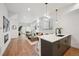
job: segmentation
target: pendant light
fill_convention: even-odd
[[[59,25],[58,14],[58,9],[56,9],[56,22],[57,28],[61,27]]]
[[[56,9],[56,23],[58,20],[58,9]]]
[[[49,17],[47,14],[47,9],[48,5],[47,7],[48,3],[45,3],[45,16],[44,14],[45,19],[44,20],[48,21]]]
[[[47,7],[48,3],[45,3],[46,7],[46,17],[47,15],[47,9],[48,5]]]
[[[48,3],[45,3],[46,7],[46,21],[48,21],[49,25],[49,30],[51,30],[50,23],[50,19],[49,21],[50,18],[47,13],[49,12],[47,12],[48,10],[47,11]]]

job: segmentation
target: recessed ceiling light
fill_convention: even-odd
[[[29,11],[30,11],[30,8],[26,9]]]

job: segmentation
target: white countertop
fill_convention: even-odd
[[[49,34],[47,35],[43,35],[38,37],[40,38],[50,42],[54,42],[64,38],[70,35],[65,35],[61,37],[59,37],[54,34]]]

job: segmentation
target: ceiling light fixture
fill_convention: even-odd
[[[48,3],[45,3],[45,9],[44,20],[47,21],[49,21],[47,20],[51,17],[49,15],[48,17],[47,10],[48,5],[47,7]]]
[[[56,21],[58,21],[58,9],[56,9]]]
[[[30,8],[26,9],[29,11],[30,11]]]
[[[48,5],[47,7],[48,3],[45,3],[46,7],[46,17],[47,15],[47,9]]]

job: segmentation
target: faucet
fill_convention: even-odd
[[[56,28],[55,31],[55,35],[56,35],[60,34],[61,36],[61,29],[63,28]]]

